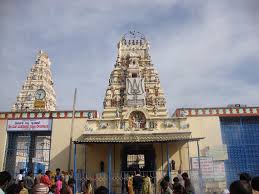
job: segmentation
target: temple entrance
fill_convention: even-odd
[[[122,181],[123,179],[121,186],[122,193],[126,192],[127,181],[126,181],[129,175],[129,173],[133,173],[136,169],[140,169],[141,174],[144,175],[148,175],[151,179],[152,183],[156,182],[155,181],[155,167],[156,169],[155,160],[156,160],[155,151],[152,144],[133,144],[131,145],[125,145],[121,153],[121,169]]]
[[[147,171],[155,171],[155,151],[152,144],[148,144],[146,145],[125,145],[123,149],[121,154],[122,160],[121,171],[124,172],[135,171],[136,169],[140,169],[142,172]]]
[[[122,148],[121,157],[122,161],[121,165],[122,183],[122,193],[126,192],[126,188],[127,182],[126,181],[129,175],[129,174],[137,170],[135,169],[140,169],[142,175],[148,175],[151,179],[152,183],[156,182],[155,181],[155,155],[155,151],[152,144],[148,144],[142,145],[135,144],[133,145],[125,145],[123,149]]]

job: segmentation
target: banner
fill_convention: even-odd
[[[8,120],[7,127],[7,131],[50,131],[51,129],[51,120],[49,119],[35,119],[31,120],[25,119],[27,120]]]

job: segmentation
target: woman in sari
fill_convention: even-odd
[[[130,173],[129,176],[127,184],[128,190],[128,194],[134,194],[133,181],[133,173]]]
[[[150,177],[146,176],[148,175],[146,173],[144,177],[143,176],[142,194],[152,194],[151,181]]]

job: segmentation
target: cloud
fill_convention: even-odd
[[[33,63],[38,49],[42,48],[48,52],[52,62],[52,69],[57,97],[58,109],[71,109],[74,88],[78,87],[78,96],[77,109],[95,109],[102,110],[102,103],[109,76],[117,57],[117,50],[116,45],[122,35],[129,30],[135,29],[144,33],[147,37],[151,44],[151,57],[155,66],[159,70],[161,83],[167,98],[167,105],[170,111],[178,107],[207,106],[224,106],[229,103],[238,103],[256,105],[259,94],[257,89],[259,81],[256,75],[259,58],[258,54],[259,28],[257,21],[259,7],[257,1],[210,1],[206,2],[198,0],[194,2],[180,1],[136,1],[118,1],[114,0],[108,1],[52,1],[48,0],[39,2],[31,1],[24,2],[16,1],[2,1],[0,5],[0,26],[4,29],[0,31],[0,65],[1,69],[0,76],[1,99],[0,110],[9,110],[17,95]]]

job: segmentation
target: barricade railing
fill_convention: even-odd
[[[195,193],[202,194],[221,194],[224,190],[224,189],[228,188],[227,183],[227,177],[226,179],[227,174],[232,173],[227,171],[225,176],[218,176],[217,174],[213,176],[208,176],[207,174],[203,174],[197,170],[182,171],[182,173],[186,171],[195,189]],[[76,179],[77,183],[77,189],[78,193],[82,192],[83,186],[86,179],[90,180],[94,190],[101,186],[108,188],[108,174],[105,172],[98,173],[94,172],[86,172],[86,173],[82,170],[77,170],[77,175]],[[112,172],[111,178],[112,182],[112,193],[117,194],[127,194],[127,184],[129,176],[133,172],[127,171],[122,171],[120,172]],[[142,171],[141,174],[142,176],[149,175],[151,181],[153,194],[160,194],[161,192],[160,181],[167,175],[167,171]],[[178,172],[176,171],[171,171],[170,176],[172,184],[173,182],[173,178],[177,176]],[[233,180],[237,180],[239,178],[239,174],[237,173]]]

